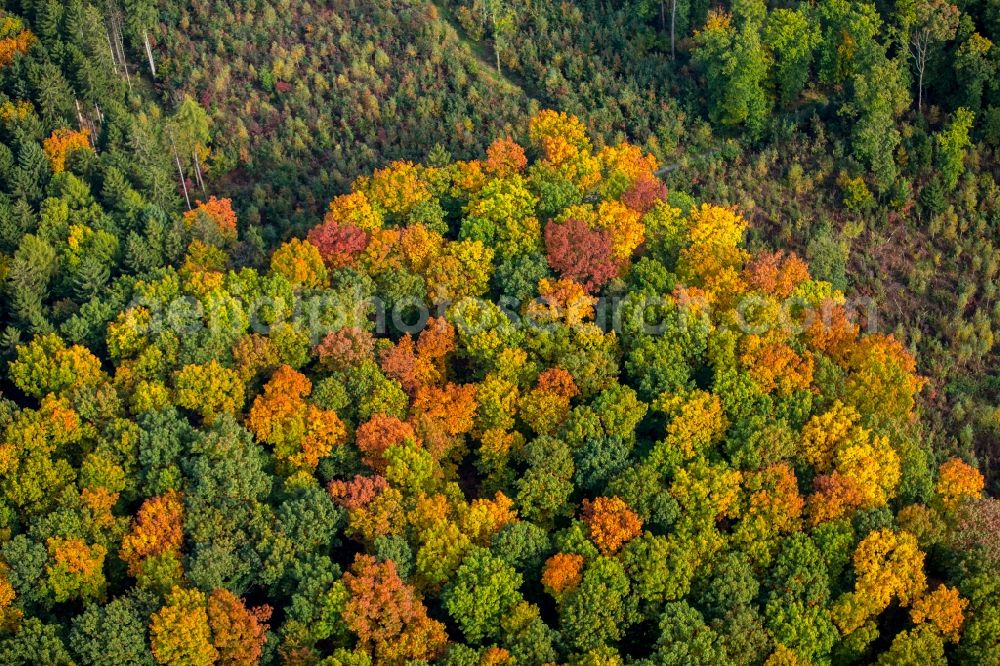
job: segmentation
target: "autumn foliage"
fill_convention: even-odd
[[[203,592],[175,587],[166,598],[166,603],[160,610],[153,614],[150,626],[150,639],[152,652],[158,662],[170,666],[179,666],[183,664],[191,666],[212,666],[220,656],[212,642],[208,614],[205,607],[205,596]]]
[[[212,633],[212,642],[218,653],[218,663],[230,666],[250,666],[259,663],[263,646],[266,641],[267,622],[272,612],[268,606],[247,609],[242,601],[226,589],[215,589],[208,597],[206,604],[209,625]]]
[[[577,587],[582,579],[582,571],[584,559],[581,555],[573,553],[557,553],[548,559],[545,564],[541,579],[542,584],[557,597]]]
[[[488,172],[499,177],[505,177],[521,171],[527,166],[527,159],[523,148],[509,137],[494,140],[487,150],[487,158],[484,166]]]
[[[935,498],[944,510],[951,512],[955,510],[963,500],[979,498],[984,486],[984,479],[980,472],[966,463],[956,458],[951,458],[941,466],[938,480],[935,490]]]
[[[265,386],[263,394],[256,398],[248,416],[248,424],[258,438],[274,447],[276,457],[296,469],[313,469],[323,457],[328,456],[336,446],[342,443],[346,436],[344,425],[335,412],[319,408],[305,400],[312,389],[312,384],[305,376],[286,365],[281,365]]]
[[[295,286],[306,288],[314,288],[322,286],[326,281],[327,273],[321,252],[315,245],[308,241],[302,241],[296,238],[283,245],[272,255],[271,266],[272,271],[285,277]]]
[[[211,197],[187,213],[135,207],[127,242],[108,250],[142,266],[147,252],[173,258],[109,287],[107,313],[96,299],[41,304],[8,294],[25,318],[40,306],[63,320],[20,337],[3,331],[9,398],[0,399],[0,663],[269,664],[659,664],[994,663],[1000,510],[967,452],[936,465],[919,403],[931,397],[910,347],[891,335],[863,333],[843,294],[793,253],[751,251],[744,245],[750,214],[694,199],[656,177],[656,160],[639,146],[592,143],[585,123],[567,114],[544,110],[530,122],[524,146],[505,130],[479,159],[450,163],[438,149],[426,162],[398,161],[354,182],[324,213],[266,254],[257,219],[236,221],[237,200]],[[0,256],[3,285],[33,286],[18,266],[49,261],[45,279],[62,295],[81,290],[107,267],[91,267],[105,222],[87,222],[89,194],[56,201],[77,175],[55,176],[40,210],[0,201],[0,217],[38,230],[34,256]],[[420,315],[416,325],[393,318],[393,308]],[[65,252],[48,245],[63,234],[72,241]],[[100,156],[110,193],[117,177]],[[357,62],[385,63],[377,49]],[[277,50],[274,68],[292,69]],[[289,80],[283,96],[306,89]]]
[[[308,231],[307,240],[318,249],[323,259],[330,268],[340,268],[351,265],[355,258],[367,248],[369,236],[367,232],[352,224],[341,224],[330,220]]]
[[[179,557],[183,539],[183,506],[180,495],[174,490],[162,496],[146,500],[140,508],[130,532],[123,539],[119,555],[129,566],[129,570],[132,575],[140,575],[144,563],[150,558],[168,555]]]
[[[237,218],[230,199],[212,196],[205,202],[198,201],[195,208],[185,213],[183,217],[185,224],[191,228],[201,225],[205,225],[225,239],[235,240],[237,232]]]
[[[26,53],[37,40],[30,30],[26,29],[20,21],[12,17],[3,17],[0,28],[0,68],[6,67],[12,63],[17,55]]]
[[[358,449],[363,455],[363,462],[377,471],[384,471],[386,463],[384,453],[388,448],[401,444],[406,440],[417,441],[416,433],[411,425],[392,416],[381,414],[374,414],[371,419],[358,427],[355,433],[355,439]]]
[[[642,527],[642,521],[623,500],[617,497],[600,497],[592,501],[583,500],[581,519],[588,525],[590,537],[599,550],[606,555],[614,554],[627,542],[639,535]]]
[[[60,129],[53,132],[51,136],[43,141],[43,146],[50,163],[51,168],[54,173],[59,173],[65,170],[67,157],[75,151],[92,151],[87,129],[79,131],[67,129]],[[2,43],[0,43],[0,59],[3,58]]]
[[[358,555],[350,571],[344,575],[344,582],[350,597],[343,611],[343,618],[347,627],[357,635],[362,647],[370,649],[381,663],[402,664],[411,659],[430,659],[440,655],[447,640],[443,625],[427,617],[426,610],[414,590],[400,579],[392,561],[380,563],[370,556]]]
[[[618,273],[618,268],[614,261],[612,239],[607,231],[590,229],[584,221],[572,218],[563,223],[550,222],[545,228],[545,242],[548,264],[562,276],[572,279],[582,284],[587,291],[592,292],[597,290]]]

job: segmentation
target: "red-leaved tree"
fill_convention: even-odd
[[[350,265],[356,256],[366,249],[369,241],[369,234],[363,230],[351,224],[341,224],[328,220],[308,231],[307,240],[318,248],[325,263],[331,268],[338,268]]]
[[[448,640],[442,624],[428,617],[426,609],[414,590],[400,578],[393,561],[378,562],[373,556],[359,554],[349,572],[344,574],[343,580],[351,596],[342,614],[344,624],[359,637],[359,647],[374,654],[378,664],[403,664],[410,660],[429,660],[440,656]]]
[[[618,273],[618,267],[612,258],[612,247],[610,235],[606,231],[590,229],[584,221],[573,218],[563,223],[550,222],[545,227],[544,237],[549,265],[563,276],[571,278],[582,284],[589,293],[598,290]]]

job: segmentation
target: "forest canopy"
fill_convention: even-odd
[[[998,323],[998,161],[997,12],[988,3],[927,0],[878,6],[856,0],[803,2],[421,0],[300,2],[11,0],[0,11],[0,665],[333,665],[1000,664],[1000,510],[996,443],[1000,393],[992,326]]]
[[[334,197],[321,224],[275,248],[264,270],[237,266],[238,222],[227,199],[203,201],[181,221],[182,259],[131,280],[131,296],[94,348],[42,331],[18,346],[7,377],[25,399],[4,403],[0,477],[4,523],[0,657],[6,663],[32,663],[42,653],[53,663],[525,663],[801,663],[861,661],[943,663],[946,654],[985,664],[997,655],[997,551],[981,524],[996,524],[996,500],[982,499],[983,476],[958,458],[937,464],[913,407],[923,384],[912,355],[890,335],[861,333],[843,293],[818,279],[794,253],[746,251],[740,212],[670,193],[654,178],[655,159],[630,144],[595,149],[579,119],[545,110],[531,118],[526,146],[500,136],[479,159],[432,166],[397,161],[356,180],[349,193]]]
[[[231,198],[243,224],[260,232],[268,248],[315,225],[332,194],[346,192],[352,180],[397,159],[435,163],[477,158],[494,138],[508,134],[523,144],[529,116],[539,108],[555,108],[579,116],[597,148],[628,141],[657,156],[667,187],[722,206],[738,206],[751,225],[746,242],[755,249],[793,250],[809,262],[814,274],[856,299],[867,298],[880,305],[880,329],[891,332],[917,356],[919,369],[930,381],[920,400],[936,451],[981,462],[990,488],[1000,488],[1000,379],[997,353],[1000,192],[996,184],[1000,132],[999,23],[994,4],[977,0],[882,2],[865,1],[653,0],[440,0],[263,2],[128,0],[122,13],[136,62],[144,61],[147,41],[158,68],[153,87],[172,109],[188,96],[205,110],[214,137],[204,163],[214,194]]]

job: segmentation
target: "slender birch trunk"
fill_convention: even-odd
[[[178,170],[183,191],[185,198],[188,211],[192,209],[189,196],[186,185],[186,181],[181,163],[179,159],[174,141],[172,130],[168,129],[168,137],[169,137],[175,162]]]

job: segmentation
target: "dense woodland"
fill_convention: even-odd
[[[1000,14],[991,2],[818,0],[814,3],[488,0],[291,2],[24,0],[0,4],[0,665],[323,665],[1000,664],[1000,381],[997,361],[1000,86],[996,81]]]
[[[177,102],[187,94],[204,104],[217,131],[212,162],[220,173],[215,183],[252,225],[262,221],[266,237],[304,231],[321,213],[327,193],[391,159],[469,158],[539,107],[557,108],[581,117],[598,146],[626,140],[642,145],[670,169],[664,178],[671,190],[711,202],[738,206],[752,224],[749,240],[753,248],[795,249],[835,286],[879,304],[878,328],[893,331],[915,352],[932,385],[921,397],[939,449],[982,461],[991,480],[997,476],[1000,388],[992,330],[1000,321],[997,299],[996,151],[1000,145],[1000,89],[996,84],[1000,15],[990,3],[905,2],[877,5],[862,2],[776,3],[640,2],[455,0],[444,2],[328,2],[329,20],[308,5],[272,9],[264,3],[166,3],[143,10],[160,63],[160,92]]]

